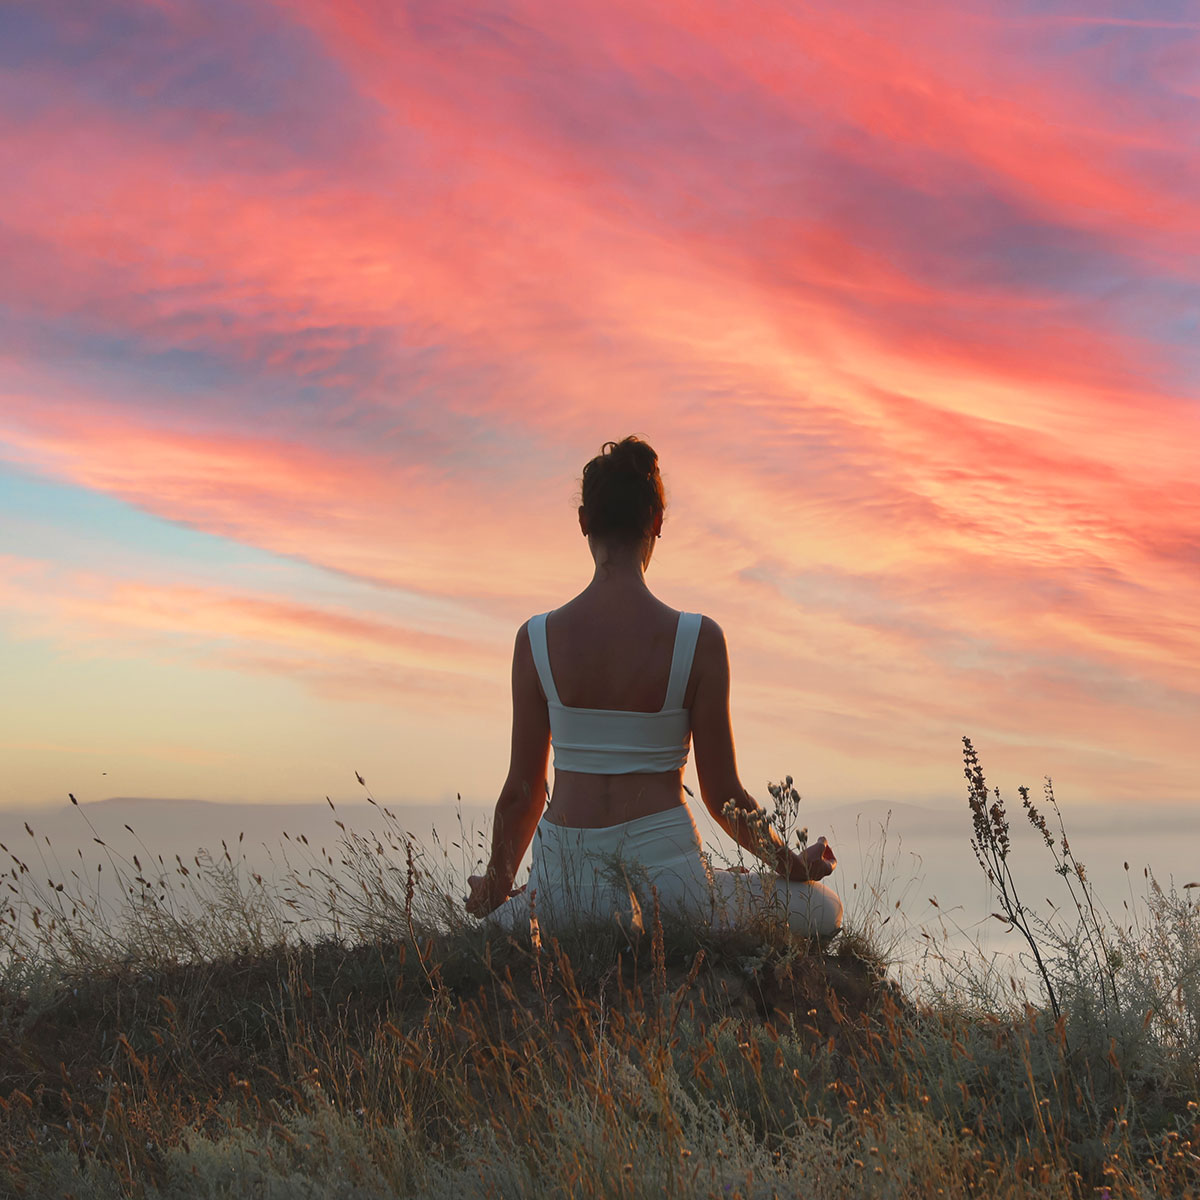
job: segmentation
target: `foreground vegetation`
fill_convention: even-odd
[[[1025,906],[1007,872],[1008,814],[1000,795],[989,792],[968,742],[966,764],[976,854],[996,885],[1000,915],[1025,937],[1040,995],[1033,1001],[960,971],[906,995],[891,981],[868,913],[828,951],[792,940],[768,915],[724,936],[664,921],[648,897],[641,932],[615,925],[554,940],[535,928],[516,940],[468,921],[404,834],[344,839],[339,857],[318,856],[283,887],[263,883],[230,852],[147,873],[141,857],[108,859],[124,896],[118,909],[91,890],[50,879],[12,850],[0,993],[0,1191],[29,1196],[165,1197],[616,1196],[1200,1196],[1200,910],[1187,893],[1152,889],[1135,923],[1120,928],[1095,909],[1085,873],[1057,828],[1052,792],[1040,812],[1023,792],[1023,808],[1077,898],[1074,928],[1047,925]],[[772,788],[778,810],[794,792]]]

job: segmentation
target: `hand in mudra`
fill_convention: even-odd
[[[481,876],[473,875],[468,877],[469,894],[465,899],[465,909],[468,914],[480,917],[487,916],[512,896],[516,895],[525,890],[525,886],[511,891],[508,886],[500,886],[496,877],[490,873]]]
[[[791,852],[791,862],[787,877],[792,882],[817,881],[831,874],[837,865],[837,858],[824,836],[800,850]]]

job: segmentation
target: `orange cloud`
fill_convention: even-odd
[[[849,754],[866,721],[888,756],[931,755],[959,723],[979,722],[1010,740],[1060,737],[1101,789],[1111,752],[1151,759],[1163,794],[1191,786],[1197,527],[1195,364],[1180,296],[1195,274],[1200,196],[1183,75],[1130,24],[1075,42],[1071,22],[976,5],[757,6],[752,17],[723,3],[422,6],[299,0],[252,12],[320,61],[330,106],[282,144],[295,121],[210,93],[196,100],[165,65],[138,75],[138,104],[112,82],[35,63],[21,81],[40,101],[3,121],[0,299],[15,318],[1,334],[0,458],[198,529],[458,608],[459,631],[238,591],[89,578],[38,614],[27,562],[14,565],[4,593],[26,623],[206,645],[242,670],[292,678],[324,694],[459,697],[445,676],[502,674],[514,625],[584,583],[588,565],[572,516],[576,473],[603,439],[640,430],[661,452],[674,505],[654,569],[672,603],[713,611],[739,640],[754,715],[780,732],[802,701],[811,744]],[[173,38],[212,70],[254,71],[215,14],[165,14]],[[129,38],[106,70],[143,62]],[[1143,80],[1109,104],[1112,78]]]
[[[374,680],[371,691],[394,696],[424,689],[461,699],[484,682],[503,679],[507,649],[466,637],[416,629],[407,624],[275,596],[118,578],[0,555],[0,603],[26,636],[47,637],[83,655],[108,654],[121,646],[164,654],[176,649],[200,662],[209,657],[222,665],[258,669],[292,676],[319,689],[328,680],[340,680],[339,694],[344,694],[349,680]]]

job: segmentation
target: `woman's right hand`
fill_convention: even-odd
[[[811,882],[820,880],[830,875],[837,865],[837,859],[826,838],[822,836],[801,850],[790,852],[791,859],[787,877],[792,882]]]
[[[491,871],[482,876],[468,876],[469,895],[465,899],[464,906],[467,913],[477,917],[485,917],[513,896],[525,891],[525,885],[513,891],[509,885],[503,885]]]
[[[466,912],[471,915],[482,918],[494,911],[504,899],[504,894],[499,889],[495,875],[489,872],[481,876],[471,875],[467,880],[469,892],[464,905]]]

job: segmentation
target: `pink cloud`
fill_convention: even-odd
[[[574,474],[603,439],[638,429],[660,448],[675,504],[654,571],[677,603],[712,610],[740,637],[758,717],[800,695],[829,742],[838,717],[860,713],[926,753],[968,717],[1013,738],[1030,729],[1189,765],[1186,711],[1195,702],[1198,412],[1183,345],[1120,296],[1153,295],[1170,315],[1200,252],[1200,185],[1176,74],[1160,55],[1133,54],[1163,90],[1100,107],[1108,57],[1132,54],[1128,40],[1053,60],[1037,56],[1055,19],[1012,19],[997,6],[757,6],[753,20],[724,4],[510,4],[502,10],[300,0],[269,9],[269,20],[305,28],[354,93],[353,136],[305,155],[269,148],[272,133],[217,106],[185,122],[154,107],[171,82],[168,68],[137,80],[145,110],[90,103],[85,79],[27,72],[43,103],[2,124],[0,230],[8,266],[0,297],[20,318],[0,348],[10,381],[0,401],[0,456],[192,527],[400,590],[462,600],[483,621],[515,623],[586,580],[587,561],[572,522]],[[507,650],[489,624],[485,643],[280,598],[90,578],[77,602],[57,593],[42,624],[223,646],[226,661],[338,694],[443,695],[444,672],[503,673]],[[167,10],[179,37],[207,44],[227,35],[192,10]],[[4,594],[31,621],[33,566],[15,563]]]
[[[373,461],[369,454],[340,456],[278,438],[180,433],[140,423],[108,405],[58,399],[48,406],[41,397],[8,395],[0,432],[12,458],[78,485],[105,492],[161,516],[352,575],[423,592],[470,596],[483,574],[488,595],[522,594],[531,586],[528,573],[515,577],[501,568],[509,551],[496,543],[491,521],[502,520],[514,497],[473,488],[470,481],[447,477],[436,462],[396,464]],[[472,520],[472,512],[489,514],[489,521]],[[546,535],[555,526],[543,519]],[[537,514],[522,514],[529,525]]]
[[[470,638],[417,629],[408,624],[266,594],[120,578],[55,566],[47,562],[0,556],[0,604],[25,636],[49,638],[74,653],[108,654],[122,646],[164,655],[176,651],[195,661],[292,677],[324,695],[349,696],[353,690],[398,698],[428,692],[460,701],[486,683],[504,678],[506,649]]]

